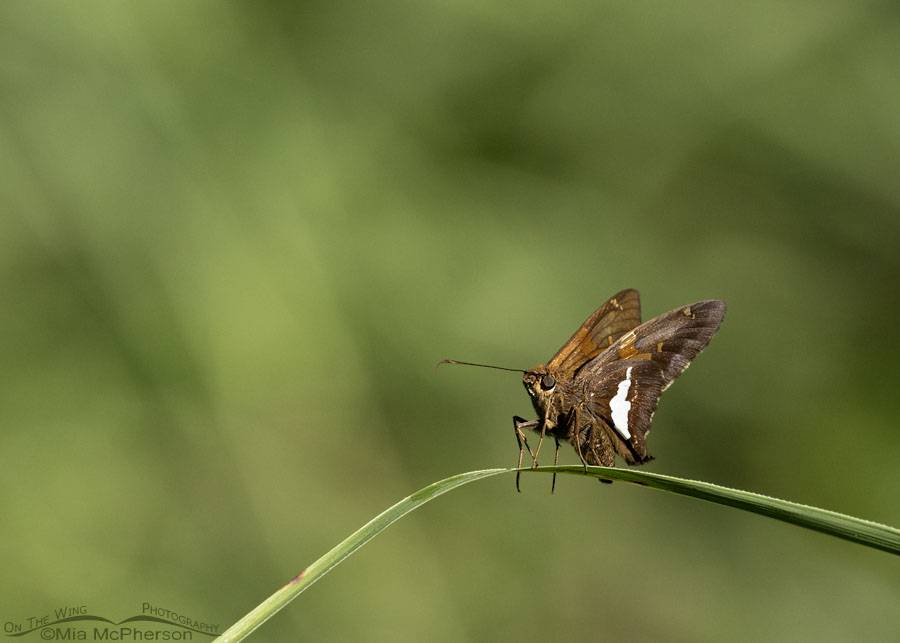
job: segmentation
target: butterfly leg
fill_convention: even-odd
[[[542,444],[546,434],[546,421],[541,420],[540,423],[541,428],[539,441],[532,457],[533,457],[532,468],[536,468],[538,465],[537,458],[539,454]]]
[[[584,456],[580,437],[579,416],[578,409],[574,408],[572,412],[574,416],[573,431],[575,439],[575,444],[576,450],[583,465],[585,473],[587,473],[587,463]]]
[[[533,460],[536,458],[527,442],[527,438],[522,430],[524,428],[533,428],[537,426],[538,421],[529,421],[517,416],[513,416],[515,434],[519,448],[519,455],[517,468],[521,468],[522,465],[523,455],[526,448]],[[517,471],[516,478],[516,489],[520,493],[519,481],[521,472]]]
[[[556,451],[555,449],[554,467],[558,466],[559,452],[559,440],[554,435]],[[551,494],[554,493],[555,489],[556,476],[556,472],[554,470],[552,478]]]

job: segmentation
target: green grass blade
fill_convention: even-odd
[[[741,509],[824,533],[891,553],[900,555],[900,529],[827,510],[750,492],[724,487],[710,483],[624,468],[589,467],[586,474],[582,466],[539,467],[530,471],[549,473],[553,472],[588,476],[632,483]]]
[[[719,486],[714,484],[630,469],[590,467],[587,472],[578,465],[522,469],[523,472],[558,473],[587,476],[627,482],[741,509],[787,522],[895,554],[900,554],[900,530],[884,525],[842,514],[754,493]],[[516,469],[490,469],[460,474],[434,483],[402,500],[377,516],[328,552],[223,633],[216,641],[239,642],[325,574],[395,521],[434,498],[460,486],[479,479],[516,471]]]
[[[472,481],[512,471],[511,469],[491,469],[460,474],[434,483],[403,499],[371,520],[312,564],[287,584],[242,618],[217,638],[216,642],[232,642],[242,640],[306,589],[383,530],[406,514],[442,494]]]

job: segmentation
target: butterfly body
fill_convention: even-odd
[[[645,441],[660,395],[706,346],[721,324],[726,308],[723,301],[709,300],[678,308],[641,324],[639,294],[634,290],[624,290],[608,300],[590,317],[549,361],[523,373],[523,381],[538,417],[534,422],[515,417],[514,422],[521,455],[528,446],[522,429],[530,429],[545,437],[553,437],[558,447],[560,441],[569,442],[585,465],[614,466],[616,453],[629,464],[644,464],[653,458],[647,451]],[[531,455],[536,467],[540,445]]]

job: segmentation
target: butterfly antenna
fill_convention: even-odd
[[[516,369],[484,364],[445,359],[441,361],[435,366],[435,371],[441,364],[448,364],[467,365],[486,368],[516,372],[526,373],[528,371],[521,369]]]

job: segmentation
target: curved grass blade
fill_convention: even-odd
[[[405,498],[377,516],[328,552],[223,633],[216,641],[239,642],[321,577],[391,524],[406,514],[440,495],[472,481],[505,473],[517,472],[562,473],[623,481],[741,509],[787,522],[895,554],[900,554],[900,530],[884,525],[823,509],[708,483],[630,469],[591,467],[586,472],[581,465],[514,469],[491,469],[464,473],[436,482]]]
[[[522,470],[552,473],[566,473],[627,482],[737,508],[807,528],[894,554],[900,556],[900,529],[828,510],[754,493],[725,487],[709,483],[631,469],[619,468],[589,467],[587,473],[581,465],[569,466],[543,467]]]
[[[512,471],[515,469],[490,469],[459,474],[434,483],[405,498],[377,516],[329,551],[223,633],[215,642],[232,642],[241,640],[280,610],[302,592],[383,530],[406,514],[434,498],[460,486],[476,480]]]

